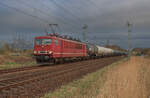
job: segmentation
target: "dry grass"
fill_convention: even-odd
[[[0,64],[0,70],[7,69],[17,68],[31,66],[35,66],[36,64],[36,62],[34,61],[32,62],[25,62],[24,64],[20,64],[15,62],[6,62],[2,64]]]
[[[139,70],[140,79],[138,80],[142,83],[146,85],[145,86],[147,93],[147,98],[150,98],[150,76],[149,78],[150,74],[150,58],[146,58],[145,60],[144,58],[145,62],[143,62],[141,69],[142,70]]]
[[[142,57],[133,57],[128,61],[123,63],[119,66],[113,69],[108,72],[107,77],[107,79],[103,87],[101,89],[100,87],[100,92],[97,98],[149,98],[149,93],[148,95],[150,88],[149,83],[150,78],[148,77],[150,74],[148,73],[150,70],[150,60],[148,60]]]
[[[145,76],[146,74],[145,78],[146,82],[145,80],[146,87],[148,94],[148,98],[150,98],[150,67],[149,70],[148,69],[146,73]]]
[[[28,66],[32,66],[36,64],[35,60],[33,59],[31,55],[32,55],[32,50],[24,51],[20,53],[19,52],[15,52],[8,50],[6,50],[1,53],[0,51],[0,69],[7,69],[21,67]]]
[[[45,95],[43,98],[95,98],[99,93],[99,89],[105,82],[107,77],[106,76],[107,71],[111,69],[120,63],[126,60],[127,59],[125,59],[121,61],[113,64],[104,68],[99,70],[99,71],[89,74],[88,75],[83,77],[82,79],[74,81],[74,82],[67,85],[63,86],[59,89],[58,89],[53,92],[51,92]]]

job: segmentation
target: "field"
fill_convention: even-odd
[[[125,59],[116,63],[115,63],[96,72],[88,75],[83,78],[83,79],[75,81],[74,82],[69,84],[69,85],[64,86],[60,89],[58,89],[52,93],[46,94],[44,98],[149,98],[150,96],[150,77],[149,79],[150,73],[150,60],[149,58],[139,57],[131,57],[131,59],[129,60]]]
[[[7,50],[3,51],[0,49],[0,70],[3,69],[8,69],[21,67],[28,66],[34,66],[36,63],[34,59],[33,60],[31,53],[32,55],[32,50],[25,51],[21,52],[16,52]]]
[[[99,92],[100,92],[98,96],[100,98],[149,98],[150,84],[150,77],[149,79],[150,71],[150,59],[147,59],[143,57],[132,57],[129,61],[125,62],[114,68],[109,71],[107,75],[107,79],[104,85],[104,86],[101,87]]]

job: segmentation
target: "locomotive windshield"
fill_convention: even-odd
[[[52,39],[36,39],[35,41],[36,45],[50,45],[52,43]]]

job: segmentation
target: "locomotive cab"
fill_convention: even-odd
[[[47,36],[44,36],[40,37],[36,37],[34,43],[34,55],[36,59],[36,60],[38,63],[48,61],[51,59],[52,52],[53,50],[53,46],[52,48],[53,44],[53,37]]]

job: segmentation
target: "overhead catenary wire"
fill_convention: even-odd
[[[79,30],[81,29],[80,25],[81,27],[83,24],[80,17],[73,13],[72,12],[77,12],[75,11],[76,10],[72,11],[72,9],[69,9],[69,10],[63,5],[62,5],[55,0],[51,0],[52,3],[56,5],[56,7],[63,9],[64,11],[68,13],[68,15],[73,17],[75,18],[72,18],[77,20],[79,25],[71,23],[71,24],[69,22],[67,23],[63,22],[66,20],[62,20],[58,18],[56,19],[62,22],[61,23],[68,25],[71,25],[73,28],[75,28]],[[32,17],[42,21],[46,23],[51,23],[50,20],[44,19],[39,16],[37,16],[33,14],[31,14],[27,12],[22,10],[15,7],[13,7],[7,4],[5,4],[1,2],[1,5],[6,6],[9,8],[16,10],[18,12],[20,12],[24,14]],[[32,4],[30,4],[26,2],[22,2],[23,0],[18,0],[20,3],[21,1],[23,5],[27,5],[26,6],[31,8],[40,13],[45,14],[43,15],[51,17],[51,15],[50,14],[43,11],[41,9],[31,5]],[[64,2],[63,4],[65,4]],[[89,0],[88,1],[89,3]],[[80,26],[80,29],[79,28]]]
[[[63,9],[68,12],[73,16],[79,19],[79,17],[71,12],[71,11],[68,10],[63,6],[54,0],[51,0],[51,2],[52,2],[57,6]],[[49,16],[51,14],[47,14],[40,10],[41,9],[36,8],[33,6],[32,6],[25,2],[22,3],[25,4],[34,9],[35,9],[41,13],[45,14]],[[24,0],[18,0],[20,2]],[[34,15],[33,15],[31,16],[38,17]],[[89,0],[87,1],[91,1],[91,2],[93,1]],[[94,4],[94,3],[93,2],[93,4]]]
[[[96,9],[97,11],[96,10],[94,15],[99,16],[100,16],[100,14],[96,12],[99,12],[101,8],[100,9],[100,5],[99,7],[93,0],[83,0],[88,3]]]
[[[61,21],[62,23],[66,25],[71,25],[73,28],[80,29],[79,25],[81,25],[82,23],[79,23],[79,21],[76,21],[71,18],[71,19],[68,18],[63,15],[59,15],[57,16],[57,15],[54,16],[56,18],[57,17],[57,20]],[[45,5],[44,3],[43,4],[50,12],[51,8],[54,8],[52,7],[50,8],[50,7],[47,6],[47,5]],[[59,7],[57,6],[58,5],[58,2],[57,5],[55,5],[56,7],[60,8],[61,5],[59,4],[60,6]],[[34,9],[37,9],[38,12],[40,9],[38,9],[34,7]],[[71,16],[71,13],[67,13],[68,15]],[[66,22],[66,21],[70,20],[71,22]],[[50,14],[47,13],[48,17]],[[60,18],[58,18],[58,16],[60,16]],[[63,18],[65,19],[62,21]],[[79,25],[77,25],[78,23]],[[32,6],[29,6],[32,7]],[[63,22],[63,21],[65,21]],[[63,7],[63,6],[62,7]],[[62,9],[62,8],[61,9]],[[42,10],[41,11],[42,11]],[[44,12],[43,13],[44,13]],[[74,17],[75,18],[75,17]],[[65,23],[64,22],[65,22]]]
[[[97,9],[99,10],[100,9],[98,5],[92,0],[85,0],[87,1],[91,4]]]
[[[80,24],[78,25],[77,25],[78,23],[77,24],[76,23],[77,21],[70,20],[73,22],[70,23],[72,23],[72,27],[74,30],[75,26],[77,26],[76,28],[76,30],[81,30],[81,27],[82,23],[79,23]],[[54,8],[55,7],[48,6],[44,3],[41,3],[43,6],[47,8],[47,10],[50,10]],[[64,17],[64,15],[61,15],[61,19],[63,17],[65,19],[69,20],[68,18]],[[58,8],[61,8],[56,5],[55,6]],[[42,0],[38,0],[40,1]],[[48,0],[48,1],[49,1],[50,0]],[[67,14],[68,14],[68,13],[67,12]],[[60,29],[60,26],[59,27]],[[62,26],[61,25],[61,27],[62,27]]]
[[[8,4],[1,2],[0,1],[0,5],[8,8],[11,9],[15,10],[15,11],[23,14],[27,16],[29,16],[33,18],[37,18],[36,19],[41,21],[45,23],[46,24],[48,24],[52,22],[48,20],[47,20],[33,14],[31,14],[27,12],[12,6],[11,6]],[[72,25],[74,28],[78,29],[80,28],[76,28],[77,27],[73,26],[73,23]],[[68,24],[69,25],[70,25],[72,24]],[[34,9],[34,8],[33,7],[33,9]],[[67,25],[67,24],[66,24],[66,25]]]
[[[11,9],[15,11],[23,14],[27,16],[29,16],[33,18],[38,20],[39,21],[43,22],[44,23],[49,23],[48,20],[43,19],[35,15],[33,15],[31,14],[16,8],[8,5],[2,2],[0,2],[0,5],[9,9]],[[15,37],[17,37],[16,34]],[[14,39],[13,39],[14,41],[16,40]],[[14,44],[16,43],[15,41]],[[17,35],[18,35],[18,34],[17,33]]]
[[[98,10],[100,9],[99,6],[93,2],[92,0],[80,0],[80,4],[82,4],[82,6],[76,7],[76,8],[74,7],[74,9],[73,12],[77,12],[78,11],[78,14],[77,15],[83,14],[83,12],[85,12],[85,11],[83,11],[81,12],[81,9],[87,10],[87,6],[88,6],[90,5],[93,6],[94,8]],[[64,4],[66,6],[67,5],[66,3],[68,3],[68,5],[71,5],[72,3],[70,0],[66,2],[64,0],[61,2],[61,4]],[[95,13],[95,15],[100,15],[98,13]],[[73,9],[72,7],[70,10]],[[69,1],[70,1],[70,4],[69,4]],[[86,13],[84,13],[86,15]],[[77,1],[77,0],[76,0]],[[65,2],[65,3],[64,3]]]
[[[81,8],[81,7],[78,7],[76,6],[76,7],[73,7],[71,4],[73,4],[70,0],[66,2],[64,0],[59,1],[64,8],[67,10],[68,8],[70,12],[73,12],[73,15],[74,13],[77,13],[75,14],[75,18],[77,16],[77,18],[79,18],[80,23],[82,21],[83,22],[82,18],[84,18],[84,17],[81,17],[81,15],[83,15],[83,14],[85,15],[86,14],[85,11],[83,11],[81,12],[82,9],[84,9],[85,7],[83,7]],[[85,3],[82,3],[82,4],[85,4]],[[83,25],[83,23],[82,24]],[[81,3],[80,3],[81,4]],[[86,5],[85,5],[86,6]],[[78,16],[77,15],[78,15]],[[81,20],[81,21],[80,21]]]
[[[35,15],[33,15],[29,13],[26,12],[14,7],[10,6],[9,5],[2,2],[0,2],[0,5],[8,8],[11,9],[15,10],[17,12],[24,14],[24,15],[32,17],[37,19],[38,20],[39,20],[45,23],[49,23],[48,20],[46,20]]]
[[[94,4],[96,3],[91,0],[81,0],[80,3],[80,4],[84,5],[83,6],[79,6],[75,7],[70,6],[72,3],[72,1],[68,2],[70,1],[65,2],[65,0],[64,0],[60,2],[61,4],[61,6],[62,4],[64,8],[69,9],[69,11],[76,13],[76,15],[77,15],[81,16],[80,20],[82,20],[82,24],[81,22],[82,26],[84,22],[85,25],[87,21],[84,21],[85,17],[84,19],[85,14],[86,16],[90,15],[87,13],[87,8],[86,7],[90,5],[94,8],[96,9],[93,9],[98,11],[100,9],[98,5],[96,4]],[[100,16],[100,13],[93,12],[95,13],[93,14],[95,18],[96,17]],[[77,4],[75,2],[72,4]],[[77,0],[75,1],[79,3],[79,1],[78,2]],[[92,19],[90,17],[87,18]],[[81,10],[82,8],[82,12]]]
[[[80,18],[76,15],[74,14],[63,6],[59,3],[54,0],[50,0],[52,3],[56,5],[56,6],[62,10],[63,10],[69,14],[67,15],[70,15],[75,18],[76,18],[76,20],[80,23],[78,24],[82,25],[81,22]]]
[[[56,7],[47,6],[45,3],[41,3],[43,6],[47,8],[47,10],[51,10],[52,9]],[[60,16],[59,14],[58,17],[59,15],[62,19],[63,18],[67,20],[70,20],[74,22],[75,23],[78,21],[74,21],[72,20],[74,19],[70,19],[66,17],[63,15]],[[59,7],[58,6],[54,4],[58,9]],[[51,3],[50,0],[49,2]],[[74,25],[76,24],[73,24],[73,26]],[[42,0],[38,0],[40,1]],[[56,16],[55,15],[55,17],[56,17]],[[78,24],[79,23],[77,23],[77,24]],[[77,26],[78,25],[76,25],[76,26]]]
[[[35,7],[31,5],[26,2],[23,1],[25,0],[16,0],[22,3],[24,5],[35,10],[40,13],[46,15],[44,16],[52,17],[59,21],[61,21],[61,23],[65,24],[69,24],[67,22],[63,21],[59,18],[56,18],[56,16],[54,17],[52,16],[53,14],[46,13],[40,9]]]

